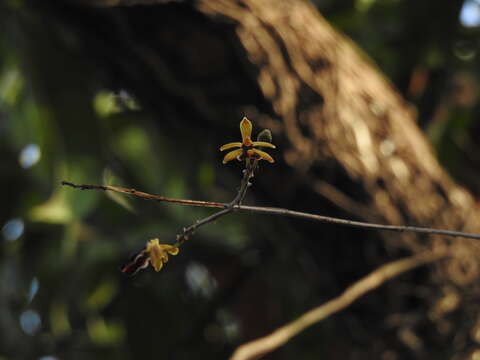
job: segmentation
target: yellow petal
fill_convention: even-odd
[[[163,258],[162,254],[163,252],[161,248],[160,247],[158,239],[153,239],[148,243],[147,247],[146,252],[147,250],[150,260],[150,261],[155,270],[158,271],[162,268],[163,264]]]
[[[159,271],[162,269],[163,265],[163,261],[160,260],[160,261],[153,262],[152,260],[152,265],[157,273]]]
[[[171,245],[165,244],[161,244],[160,246],[163,252],[165,252],[172,255],[177,255],[179,251],[179,248]]]
[[[220,151],[223,151],[232,148],[237,147],[241,147],[242,145],[242,143],[238,142],[233,142],[231,143],[227,143],[220,147]]]
[[[152,248],[149,254],[150,260],[151,263],[155,270],[155,271],[159,271],[162,267],[164,262],[162,257],[162,253],[158,247],[154,247],[156,248]]]
[[[274,159],[267,153],[263,151],[256,149],[252,149],[248,151],[254,153],[260,157],[260,159],[266,160],[270,162],[270,163],[274,163]]]
[[[146,252],[150,252],[152,248],[160,246],[158,238],[153,238],[155,239],[152,239],[147,242],[146,251]]]
[[[255,141],[254,143],[253,141],[253,146],[256,146],[267,147],[275,149],[276,147],[276,146],[270,143],[261,141]]]
[[[242,149],[238,149],[233,151],[232,151],[226,154],[223,160],[223,164],[227,163],[227,162],[232,160],[235,159],[242,154]]]
[[[242,143],[247,146],[251,146],[252,141],[251,143],[252,123],[247,119],[249,118],[244,117],[240,123],[240,129],[242,137]]]
[[[168,250],[166,251],[171,255],[177,255],[179,252],[179,248],[177,247],[173,247],[173,246]]]

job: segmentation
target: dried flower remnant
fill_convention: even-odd
[[[161,270],[164,263],[168,262],[168,255],[177,255],[179,251],[179,248],[175,246],[166,244],[160,244],[158,237],[149,241],[144,249],[139,252],[132,257],[130,262],[122,266],[121,271],[128,275],[134,275],[140,270],[146,268],[150,263],[157,272]]]
[[[265,141],[251,141],[252,127],[252,123],[245,116],[240,123],[240,130],[242,137],[242,142],[236,142],[228,143],[220,147],[220,151],[222,151],[233,148],[240,148],[235,150],[228,152],[223,159],[224,164],[234,159],[241,161],[246,158],[256,160],[266,160],[272,163],[274,162],[273,158],[267,153],[255,147],[266,147],[276,149],[275,145]]]

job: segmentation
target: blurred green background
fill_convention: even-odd
[[[149,202],[116,195],[60,187],[60,181],[120,185],[166,196],[228,202],[233,197],[241,175],[238,164],[222,165],[218,145],[237,139],[240,116],[230,118],[215,130],[206,132],[201,122],[188,127],[165,120],[170,112],[180,111],[163,103],[163,94],[150,91],[146,98],[112,82],[112,73],[107,75],[101,61],[91,61],[92,56],[75,31],[58,12],[38,8],[20,0],[6,0],[0,6],[0,183],[2,204],[0,211],[0,359],[225,359],[239,343],[264,334],[332,296],[361,275],[333,260],[335,253],[304,242],[307,236],[318,231],[315,224],[242,214],[227,217],[199,231],[159,274],[149,269],[133,278],[124,277],[117,268],[154,236],[173,243],[175,233],[212,210]],[[418,120],[450,174],[476,194],[480,193],[480,174],[478,105],[480,0],[434,2],[406,0],[318,0],[314,2],[330,22],[353,39],[368,54],[418,112]],[[368,302],[355,310],[367,316],[362,321],[347,311],[320,329],[312,329],[270,357],[279,359],[350,358],[372,358],[371,339],[387,331],[382,350],[398,340],[381,325],[365,330],[369,312]],[[303,207],[294,201],[296,189],[260,194],[271,185],[259,179],[258,203],[274,205]],[[262,167],[261,171],[281,181],[282,164]],[[343,232],[324,225],[323,236],[342,240]],[[419,357],[406,347],[397,346],[398,359]],[[317,209],[328,215],[339,215],[327,205]],[[355,250],[343,246],[342,253]],[[135,74],[138,68],[125,68]],[[279,150],[271,154],[280,159]]]

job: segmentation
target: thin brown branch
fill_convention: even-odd
[[[184,228],[182,234],[177,234],[176,238],[176,242],[174,246],[179,247],[200,227],[207,224],[212,222],[225,215],[236,210],[243,200],[250,184],[249,180],[253,177],[254,171],[257,165],[256,160],[252,163],[247,159],[246,163],[246,167],[243,171],[243,177],[237,194],[233,200],[227,205],[221,205],[224,209],[217,212],[207,217],[197,221],[193,224],[188,227]],[[214,207],[211,205],[218,205],[215,203],[209,203],[210,207]],[[195,203],[199,203],[196,200]]]
[[[254,171],[259,163],[256,159],[252,162],[247,158],[246,167],[243,171],[243,176],[240,187],[236,196],[232,201],[232,202],[228,204],[228,207],[233,207],[237,205],[241,205],[241,201],[242,202],[246,194],[247,190],[250,185],[250,180],[254,175]]]
[[[197,221],[193,224],[183,229],[182,234],[177,234],[176,238],[176,242],[173,246],[179,247],[187,240],[189,239],[189,236],[193,235],[196,230],[200,227],[212,222],[225,215],[233,211],[235,209],[232,207],[228,207],[209,216]]]
[[[268,335],[239,346],[234,352],[229,360],[247,360],[258,359],[283,345],[293,337],[312,325],[344,309],[366,293],[375,289],[387,281],[397,276],[422,265],[437,261],[448,256],[447,252],[427,252],[392,262],[382,266],[365,277],[354,283],[349,287],[339,296],[305,313],[297,319],[278,329]]]
[[[410,232],[427,234],[432,235],[440,235],[452,237],[460,237],[480,240],[480,234],[468,233],[464,232],[413,226],[387,225],[363,222],[344,219],[302,212],[282,208],[235,205],[231,209],[271,215],[292,217],[358,228],[400,232]],[[224,203],[195,200],[179,199],[150,194],[131,189],[112,186],[90,185],[77,185],[63,180],[62,185],[64,185],[83,190],[98,190],[118,192],[135,196],[146,200],[150,200],[162,202],[168,202],[192,206],[220,208],[224,209],[229,207],[230,204]]]
[[[476,234],[457,231],[430,228],[413,226],[387,225],[363,222],[337,218],[314,214],[295,211],[281,208],[266,207],[248,206],[242,205],[238,207],[241,210],[272,215],[285,216],[311,220],[327,223],[329,223],[358,228],[390,231],[399,232],[412,232],[433,235],[441,235],[453,237],[461,237],[480,240],[480,234]]]
[[[161,202],[167,202],[176,203],[184,205],[205,207],[224,208],[225,204],[213,202],[182,199],[179,199],[156,195],[151,194],[131,189],[121,187],[113,186],[92,185],[88,184],[75,184],[66,181],[62,181],[61,184],[65,186],[69,186],[77,189],[84,190],[97,190],[110,191],[132,195],[141,198],[145,200],[151,200]]]

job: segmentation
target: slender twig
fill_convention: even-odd
[[[105,186],[100,185],[80,184],[76,184],[66,181],[62,181],[61,184],[65,186],[69,186],[77,189],[84,190],[97,190],[110,191],[114,192],[127,194],[135,196],[141,198],[145,200],[151,200],[161,202],[167,202],[176,203],[184,205],[204,207],[224,208],[227,205],[220,203],[216,202],[202,201],[196,200],[180,199],[151,194],[135,190],[122,187],[112,186],[105,185]]]
[[[212,222],[225,215],[233,211],[235,209],[232,207],[228,207],[200,220],[198,220],[193,224],[183,229],[182,233],[176,236],[176,242],[173,246],[180,247],[186,239],[188,241],[189,236],[193,234],[198,228]]]
[[[383,266],[350,286],[342,295],[306,313],[296,320],[275,331],[269,335],[240,346],[234,353],[231,360],[246,360],[257,359],[283,345],[291,338],[313,324],[345,308],[358,298],[396,276],[421,265],[435,261],[447,256],[446,252],[440,253],[425,252],[421,254],[393,262]],[[236,210],[250,211],[250,212],[293,217],[354,227],[402,232],[409,231],[418,233],[433,234],[480,239],[480,235],[454,231],[408,226],[401,226],[374,224],[342,219],[278,208],[249,206],[241,205],[256,166],[247,162],[241,184],[237,194],[233,201],[228,204],[224,203],[179,199],[149,194],[132,189],[111,186],[89,185],[78,185],[65,181],[61,184],[84,190],[99,190],[119,192],[132,195],[148,200],[162,201],[194,206],[222,208],[222,210],[208,216],[183,229],[182,233],[178,234],[174,246],[180,246],[200,227],[216,220]]]
[[[272,215],[285,216],[311,220],[327,223],[366,229],[372,229],[399,232],[412,232],[433,235],[441,235],[453,237],[461,237],[480,240],[480,234],[468,233],[464,232],[413,226],[388,225],[356,221],[320,215],[295,211],[281,208],[266,207],[248,206],[242,205],[238,207],[241,210]]]
[[[236,196],[228,205],[228,207],[233,207],[237,205],[241,205],[241,201],[242,202],[246,194],[247,190],[250,185],[250,179],[254,176],[254,171],[256,168],[258,163],[257,159],[252,162],[248,159],[246,159],[246,167],[243,171],[243,176],[240,187]]]
[[[399,232],[410,232],[427,234],[432,235],[441,235],[453,237],[460,237],[480,240],[480,234],[468,233],[464,232],[413,226],[387,225],[363,222],[344,219],[297,211],[281,208],[238,205],[234,205],[232,210],[248,211],[263,214],[292,217],[334,224],[365,229],[370,229]],[[179,199],[150,194],[131,189],[112,186],[90,185],[77,185],[63,180],[62,185],[64,185],[83,190],[97,190],[112,191],[132,195],[146,200],[150,200],[175,203],[184,205],[227,209],[231,204],[197,200]]]
[[[226,205],[223,204],[220,206],[225,208],[207,217],[197,221],[193,224],[188,227],[184,228],[181,234],[177,234],[176,238],[176,242],[173,246],[179,247],[200,227],[207,224],[212,222],[225,215],[236,210],[243,200],[246,194],[246,192],[250,184],[250,179],[252,178],[257,165],[257,161],[252,162],[248,159],[246,159],[246,167],[243,171],[243,177],[238,191],[236,196],[230,203]],[[214,203],[209,203],[209,205],[211,208]],[[196,206],[198,202],[195,201]]]
[[[258,359],[278,348],[307,328],[316,323],[334,314],[347,307],[359,298],[368,292],[378,287],[387,281],[397,276],[415,268],[441,259],[450,255],[446,252],[432,252],[428,251],[420,254],[392,262],[382,266],[356,282],[349,287],[339,296],[305,313],[297,319],[281,327],[270,334],[247,343],[240,346],[235,350],[230,360],[247,360]]]

